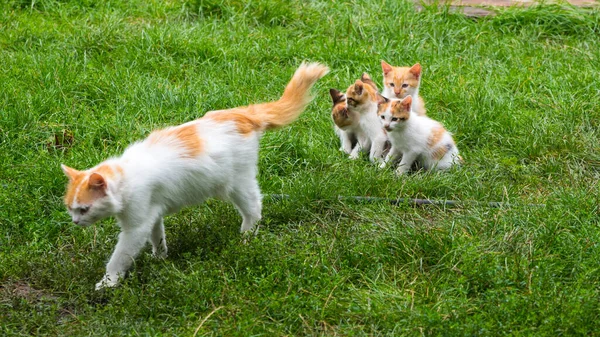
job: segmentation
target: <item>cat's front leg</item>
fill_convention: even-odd
[[[379,163],[384,165],[385,166],[383,155],[384,150],[386,141],[386,137],[378,137],[378,138],[374,140],[370,151],[370,158],[371,162],[376,164]]]
[[[135,258],[148,241],[150,237],[152,228],[154,221],[146,226],[134,228],[129,228],[125,226],[122,226],[123,230],[119,235],[119,239],[114,251],[107,265],[105,274],[101,281],[96,284],[96,290],[108,287],[114,287],[118,285],[120,281],[125,275],[127,271],[131,266]]]
[[[361,147],[361,146],[358,142],[352,150],[350,154],[349,158],[355,160],[353,159],[357,159],[360,157]]]
[[[351,154],[353,150],[352,143],[353,143],[351,138],[349,134],[346,132],[340,130],[341,150],[347,154]]]
[[[410,152],[404,152],[401,160],[396,171],[396,174],[400,175],[404,174],[409,171],[412,165],[417,158],[418,157],[418,153]]]
[[[393,162],[397,159],[400,154],[400,153],[396,148],[392,146],[382,163],[381,163],[379,167],[382,169],[386,167],[389,162]]]
[[[167,247],[164,229],[163,218],[162,220],[162,216],[154,225],[151,236],[152,252],[152,256],[159,258],[166,258],[167,254]]]

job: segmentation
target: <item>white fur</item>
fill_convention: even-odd
[[[356,122],[351,125],[341,128],[336,125],[334,125],[335,132],[340,139],[341,145],[340,151],[341,150],[349,155],[350,159],[358,159],[361,151],[369,152],[371,147],[371,141],[361,127],[360,128],[359,122],[360,118],[357,116],[353,117]]]
[[[358,112],[360,116],[357,128],[365,137],[364,142],[361,146],[365,151],[369,151],[369,158],[371,162],[381,162],[383,159],[383,155],[386,143],[388,138],[386,133],[378,120],[377,111],[377,102],[374,101],[355,107],[348,105],[348,110],[352,112]]]
[[[392,146],[384,161],[380,166],[381,168],[385,167],[387,163],[395,161],[399,156],[403,156],[396,171],[397,174],[403,174],[409,171],[413,163],[416,161],[425,169],[436,170],[445,170],[460,163],[459,152],[450,133],[446,130],[440,141],[431,148],[427,144],[433,129],[442,125],[440,123],[425,116],[420,116],[411,110],[410,117],[405,121],[391,121],[392,115],[389,107],[385,112],[380,115],[380,120],[383,127],[388,130],[388,135]],[[450,148],[442,158],[438,161],[433,158],[434,150],[439,146],[447,146]]]

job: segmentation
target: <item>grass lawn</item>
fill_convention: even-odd
[[[410,1],[308,1],[304,2],[204,0],[6,0],[0,6],[0,335],[163,335],[167,336],[380,335],[598,335],[600,330],[600,11],[554,6],[502,10],[497,16],[473,20],[439,7],[417,12]],[[93,290],[116,243],[118,229],[113,219],[86,229],[72,224],[61,200],[67,180],[60,168],[60,162],[82,170],[123,151],[129,143],[144,138],[151,130],[192,120],[208,111],[277,99],[291,75],[303,60],[325,62],[332,70],[314,89],[315,99],[298,121],[286,128],[265,134],[260,145],[260,183],[264,194],[288,194],[284,201],[265,196],[260,235],[244,245],[238,232],[241,219],[231,204],[214,200],[165,218],[170,254],[166,260],[154,260],[145,249],[121,287],[99,292]],[[345,89],[366,70],[381,84],[381,58],[394,65],[423,64],[421,91],[430,115],[452,131],[466,165],[444,174],[418,173],[398,178],[391,169],[379,171],[364,158],[353,162],[340,152],[330,117],[329,88]],[[464,200],[457,207],[397,205],[338,200],[337,195]],[[510,203],[511,207],[487,208],[490,201]]]

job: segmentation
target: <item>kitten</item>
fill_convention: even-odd
[[[390,99],[403,99],[409,95],[417,99],[412,106],[412,108],[418,115],[422,116],[426,115],[426,112],[424,100],[419,95],[419,90],[422,68],[419,62],[411,67],[394,67],[382,60],[381,64],[384,76],[383,80],[384,86],[383,96]]]
[[[359,121],[360,117],[357,112],[350,112],[347,107],[346,96],[338,90],[334,89],[330,89],[330,93],[333,103],[331,115],[335,125],[334,126],[335,132],[338,136],[340,138],[341,146],[340,150],[350,155],[351,160],[358,158],[360,150],[365,148],[367,140],[366,136],[359,126]]]
[[[462,160],[451,134],[438,122],[425,116],[420,116],[411,110],[412,96],[408,96],[402,100],[391,100],[379,95],[378,115],[383,127],[388,133],[392,147],[381,166],[383,168],[388,162],[392,161],[403,155],[396,171],[399,175],[408,172],[415,161],[424,169],[439,170],[444,170],[460,163]]]
[[[115,216],[121,228],[118,242],[106,268],[106,273],[100,282],[96,284],[96,289],[116,286],[132,264],[133,260],[147,242],[151,243],[154,255],[165,257],[167,252],[163,222],[164,215],[176,212],[183,207],[200,203],[208,198],[215,197],[231,201],[242,215],[241,233],[255,230],[255,225],[261,218],[261,196],[257,178],[257,169],[259,141],[263,131],[287,125],[295,120],[312,99],[308,90],[330,70],[326,66],[316,63],[301,65],[296,71],[280,99],[276,101],[225,110],[211,111],[201,118],[184,124],[155,131],[144,140],[130,145],[121,157],[109,159],[90,169],[81,171],[62,165],[62,169],[69,179],[65,199],[65,203],[74,223],[85,227],[111,216]]]
[[[378,162],[382,160],[387,140],[387,136],[385,132],[378,121],[377,112],[378,103],[377,102],[377,96],[378,94],[376,89],[360,80],[355,80],[357,81],[346,90],[346,99],[348,107],[348,111],[352,113],[356,112],[360,115],[359,124],[360,129],[364,132],[368,139],[369,151],[369,159],[373,162]]]

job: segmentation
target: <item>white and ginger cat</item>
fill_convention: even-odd
[[[421,65],[418,63],[410,67],[398,67],[392,66],[382,60],[381,64],[383,72],[384,90],[382,95],[390,99],[402,99],[408,96],[412,96],[414,101],[412,107],[413,111],[422,116],[426,115],[426,112],[424,100],[419,95],[419,91],[422,69]]]
[[[153,254],[160,257],[166,256],[167,250],[163,221],[165,215],[176,212],[183,207],[200,203],[208,198],[215,197],[231,201],[242,216],[241,232],[255,231],[255,225],[261,218],[261,195],[257,179],[257,169],[259,142],[263,131],[287,125],[296,119],[312,99],[309,89],[330,70],[319,63],[301,64],[296,71],[280,99],[276,101],[225,110],[208,112],[204,117],[184,124],[155,131],[144,140],[130,145],[120,157],[109,159],[90,169],[81,171],[62,165],[62,169],[69,179],[64,201],[75,225],[88,226],[110,216],[115,216],[121,229],[118,242],[106,268],[106,273],[100,282],[96,284],[96,289],[116,286],[132,264],[133,260],[147,243],[151,242]]]
[[[365,144],[360,144],[360,138],[358,143],[364,151],[369,151],[369,158],[373,163],[383,161],[383,156],[388,138],[385,130],[382,128],[377,116],[377,109],[378,105],[377,96],[378,94],[376,86],[368,84],[369,76],[363,73],[363,79],[368,79],[366,83],[361,80],[356,80],[356,82],[347,89],[346,96],[347,108],[350,114],[358,113],[359,117],[358,126],[366,136]]]
[[[366,143],[366,136],[359,126],[359,116],[357,112],[350,113],[347,107],[346,97],[345,94],[336,89],[330,89],[330,93],[333,103],[331,114],[334,124],[335,133],[340,139],[341,145],[340,150],[349,155],[352,160],[358,158],[361,147]]]
[[[403,155],[396,171],[399,175],[408,172],[415,161],[424,169],[435,170],[446,170],[462,161],[455,143],[450,133],[444,128],[442,124],[428,117],[418,115],[411,110],[412,96],[408,96],[402,100],[391,100],[379,95],[378,114],[381,124],[388,134],[392,147],[380,167],[384,168],[387,163],[396,161],[399,155]]]

